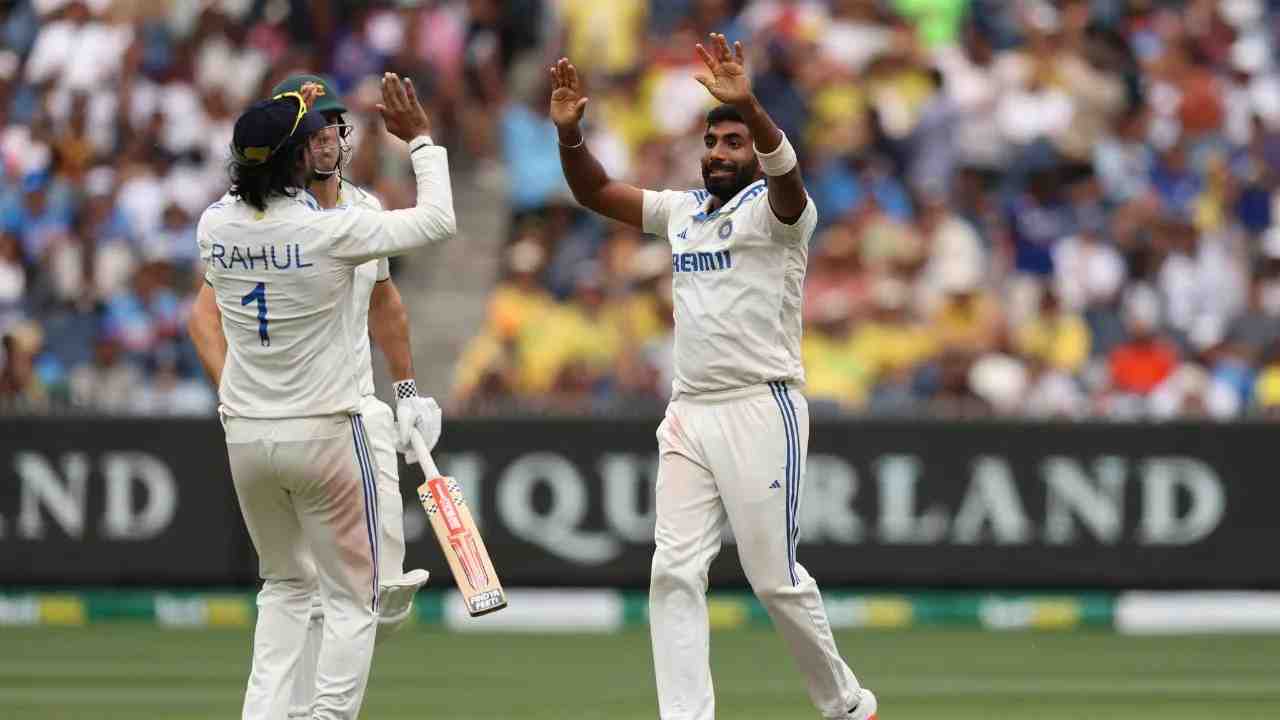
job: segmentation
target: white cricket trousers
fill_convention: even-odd
[[[403,521],[404,503],[400,490],[397,453],[395,448],[396,430],[394,416],[391,406],[368,394],[361,399],[360,411],[373,461],[376,481],[379,526],[381,534],[378,549],[380,583],[384,586],[399,579],[404,573],[403,564],[406,551]],[[315,695],[315,672],[323,637],[324,609],[318,593],[313,599],[304,652],[293,685],[290,718],[310,718]],[[386,628],[386,618],[380,618],[380,627]],[[379,633],[379,641],[386,635]]]
[[[389,405],[373,396],[365,396],[361,402],[361,415],[364,422],[370,451],[374,460],[379,523],[381,534],[378,548],[379,576],[383,585],[396,580],[404,574],[403,566],[406,553],[403,518],[404,502],[400,489],[397,452],[395,446],[397,434],[393,410]]]
[[[843,718],[858,701],[859,683],[837,650],[816,582],[796,560],[797,521],[808,442],[809,420],[805,398],[781,382],[724,392],[678,397],[671,402],[657,433],[660,454],[656,487],[656,544],[650,585],[650,621],[660,718],[664,720],[714,720],[715,704],[709,658],[709,627],[706,595],[709,565],[719,552],[724,521],[730,524],[747,579],[785,641],[807,682],[810,699],[825,718]]]
[[[358,715],[370,668],[378,614],[378,511],[373,464],[360,415],[334,415],[321,417],[262,420],[231,417],[224,421],[231,470],[242,514],[259,558],[263,587],[258,596],[258,618],[254,636],[253,659],[242,716],[246,720],[280,720],[288,715],[291,684],[303,650],[313,595],[318,586],[326,619],[317,670],[317,691],[311,715],[317,720],[355,719]]]

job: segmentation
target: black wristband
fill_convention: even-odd
[[[412,398],[418,396],[415,379],[410,378],[393,383],[393,389],[397,400]]]

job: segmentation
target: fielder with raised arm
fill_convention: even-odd
[[[709,631],[706,592],[709,565],[720,549],[722,525],[727,520],[736,538],[744,573],[806,676],[810,698],[824,718],[867,720],[876,717],[877,699],[859,683],[837,651],[816,582],[796,561],[797,521],[809,432],[801,359],[801,305],[809,242],[818,214],[804,187],[794,150],[753,95],[740,43],[731,51],[723,35],[712,34],[709,48],[695,47],[707,70],[695,76],[722,104],[708,114],[702,170],[706,190],[642,190],[610,178],[585,146],[580,124],[586,105],[575,67],[563,58],[552,69],[551,116],[558,129],[563,170],[576,199],[585,207],[668,240],[672,246],[675,364],[672,398],[657,434],[660,455],[656,493],[656,546],[651,575],[650,619],[659,710],[662,720],[713,720],[716,712],[709,662]]]
[[[455,223],[445,150],[431,144],[429,122],[410,84],[389,73],[383,79],[383,103],[378,106],[389,132],[407,142],[417,182],[417,205],[409,210],[377,211],[352,203],[326,210],[304,189],[317,170],[332,169],[332,129],[321,113],[307,110],[321,89],[315,85],[254,104],[238,118],[233,132],[232,192],[203,213],[196,234],[226,341],[225,361],[218,379],[220,405],[233,480],[243,516],[259,558],[262,587],[243,717],[279,720],[289,715],[293,682],[300,669],[314,597],[319,589],[324,618],[311,718],[356,718],[364,695],[378,623],[382,534],[378,521],[377,466],[363,416],[362,365],[354,339],[365,323],[353,299],[359,266],[454,236]]]
[[[385,257],[356,267],[353,288],[356,333],[353,342],[359,367],[360,413],[364,421],[377,474],[377,491],[381,538],[379,558],[380,610],[377,638],[379,643],[410,619],[414,595],[429,579],[426,570],[404,571],[405,544],[403,522],[403,502],[399,485],[397,450],[406,453],[409,429],[418,426],[428,444],[433,446],[441,431],[441,414],[435,400],[418,396],[412,363],[408,316]],[[307,193],[321,210],[355,206],[381,211],[379,199],[343,178],[342,171],[351,156],[351,127],[344,118],[348,110],[325,77],[294,74],[272,89],[272,96],[300,91],[304,85],[313,83],[321,89],[311,108],[325,118],[327,125],[313,145],[316,165],[307,185]],[[220,377],[227,347],[211,286],[205,283],[197,297],[190,320],[191,337],[216,386]],[[315,692],[315,670],[323,634],[323,607],[318,593],[314,596],[303,657],[294,680],[290,718],[310,718]],[[386,358],[398,404],[394,417],[391,408],[375,396],[370,338]]]

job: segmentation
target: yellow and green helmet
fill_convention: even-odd
[[[344,104],[331,79],[324,76],[312,74],[296,74],[288,77],[275,86],[271,91],[272,97],[287,92],[299,92],[305,83],[318,83],[324,90],[323,94],[316,98],[311,108],[312,111],[324,114],[334,112],[346,115],[348,109]]]

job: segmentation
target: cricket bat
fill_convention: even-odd
[[[457,482],[454,478],[441,476],[420,433],[415,430],[411,436],[411,443],[427,481],[416,490],[463,598],[468,613],[474,617],[498,611],[507,606],[507,598],[498,578],[490,557]]]

